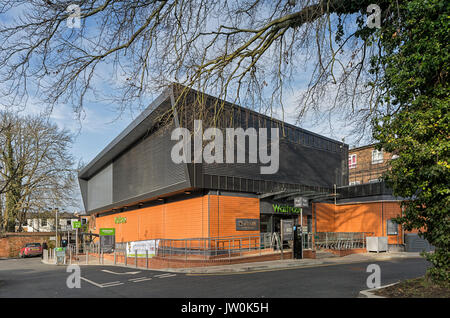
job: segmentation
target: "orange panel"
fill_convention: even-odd
[[[387,236],[387,220],[401,215],[401,208],[399,203],[395,202],[374,202],[372,203],[359,203],[355,204],[339,205],[320,203],[315,203],[315,215],[317,226],[317,232],[371,232],[376,236]],[[388,244],[403,244],[401,227],[399,226],[399,235],[388,235]]]
[[[171,202],[150,207],[104,216],[97,217],[96,222],[96,233],[98,233],[100,228],[116,228],[116,242],[123,242],[163,238],[173,238],[171,239],[184,238],[202,237],[206,236],[205,227],[207,223],[207,209],[205,209],[205,203],[206,197],[199,197],[175,202]],[[114,219],[117,217],[125,217],[127,223],[115,224]]]
[[[236,231],[236,219],[240,218],[247,219],[260,219],[260,212],[259,199],[257,198],[209,195],[209,208],[210,230],[210,237],[238,236],[245,235],[254,235],[260,233],[259,229],[256,231]]]

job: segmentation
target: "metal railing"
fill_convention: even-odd
[[[313,233],[302,233],[303,237],[302,238],[302,245],[304,250],[307,249],[313,249]]]
[[[220,263],[248,257],[271,255],[283,259],[286,253],[292,252],[292,242],[288,241],[281,242],[279,233],[261,233],[261,234],[237,236],[205,238],[171,239],[155,239],[154,251],[140,249],[132,251],[126,242],[117,242],[113,252],[102,251],[99,242],[81,243],[76,251],[75,245],[69,244],[66,248],[66,264],[101,264],[110,265],[123,264],[127,266],[145,267],[149,268],[149,263],[153,262],[152,258],[156,257],[157,261],[168,261],[167,267],[175,266],[173,262],[185,263],[177,266],[188,267],[194,263]],[[303,233],[303,249],[314,249],[312,233]],[[50,250],[45,253],[48,260],[54,258],[54,250]]]
[[[202,259],[219,259],[235,257],[240,257],[251,252],[255,252],[261,254],[264,250],[268,250],[272,251],[280,249],[279,242],[271,233],[263,233],[263,234],[223,237],[201,238],[175,239],[156,239],[157,244],[156,248],[155,255],[162,258],[201,260]],[[125,249],[124,243],[117,243],[115,249]]]
[[[316,232],[314,239],[314,244],[316,249],[331,249],[340,250],[347,249],[366,248],[366,237],[371,236],[375,233],[369,232]]]

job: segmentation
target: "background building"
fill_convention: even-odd
[[[23,227],[25,232],[55,232],[56,229],[55,224],[56,219],[55,217],[55,213],[52,213],[52,216],[48,216],[38,215],[34,216],[30,213],[28,219],[27,217],[26,223]],[[72,213],[64,212],[62,213],[58,213],[58,231],[72,231],[72,223],[75,221],[79,221],[80,217]]]
[[[354,148],[349,150],[348,164],[349,170],[349,185],[354,185],[375,182],[379,182],[383,174],[388,168],[388,162],[393,159],[395,159],[395,155],[382,150],[380,151],[375,149],[375,144]]]

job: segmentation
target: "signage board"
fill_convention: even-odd
[[[297,197],[295,198],[294,199],[294,206],[300,208],[304,207],[308,207],[309,203],[308,198],[304,197]]]
[[[100,238],[100,247],[102,251],[106,253],[112,253],[115,247],[115,229],[113,228],[100,228],[99,232]]]
[[[260,227],[259,226],[259,219],[236,219],[236,230],[239,231],[258,231]]]
[[[289,205],[284,205],[272,204],[273,209],[274,213],[293,214],[300,214],[302,211],[302,209],[297,207],[287,206]]]
[[[387,221],[387,235],[398,235],[398,224],[396,223],[391,219],[390,219],[388,220]]]
[[[281,222],[281,237],[282,241],[286,241],[293,240],[294,238],[293,228],[294,226],[294,221],[293,219],[285,220],[282,219]]]
[[[122,224],[127,223],[127,218],[125,217],[115,217],[114,220],[115,224]]]
[[[115,228],[100,228],[99,233],[100,236],[104,236],[115,235]]]
[[[72,228],[74,229],[81,228],[81,221],[73,221],[72,224]]]
[[[61,265],[64,264],[65,260],[65,248],[63,247],[56,247],[54,250],[55,254],[56,262],[57,265]]]
[[[139,241],[127,242],[126,249],[128,258],[129,257],[136,257],[136,250],[137,252],[137,257],[140,258],[145,258],[147,254],[146,251],[148,251],[148,256],[149,258],[155,256],[159,245],[159,240],[142,240],[144,241]]]

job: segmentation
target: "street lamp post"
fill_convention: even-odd
[[[55,209],[55,221],[56,225],[55,223],[56,231],[56,247],[59,247],[58,244],[59,246],[58,241],[58,218],[57,220],[58,209]]]

